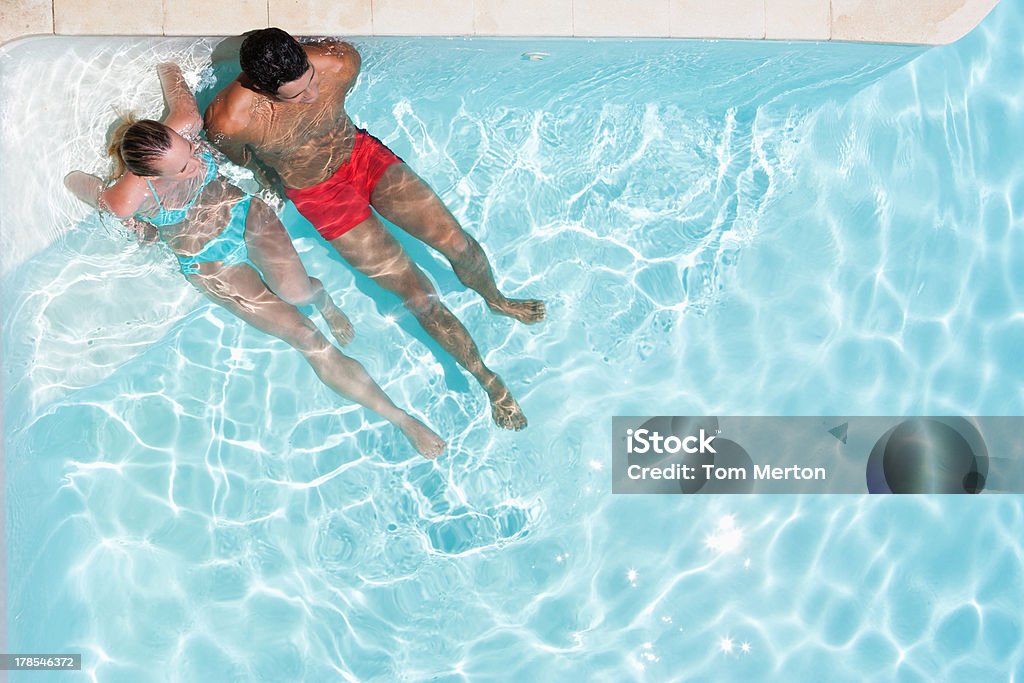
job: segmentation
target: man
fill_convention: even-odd
[[[349,264],[398,296],[424,329],[479,381],[491,401],[493,421],[507,430],[526,427],[526,417],[501,378],[485,366],[466,328],[440,300],[431,283],[383,225],[377,213],[443,254],[462,283],[480,294],[492,311],[529,324],[545,318],[543,301],[507,299],[497,288],[490,264],[477,241],[462,228],[433,190],[379,140],[354,126],[343,105],[359,73],[361,58],[353,46],[333,40],[303,46],[281,29],[271,28],[250,33],[241,45],[240,58],[243,74],[218,94],[204,114],[208,137],[236,163],[253,169],[262,183],[269,184],[255,164],[256,160],[276,173],[296,207]]]

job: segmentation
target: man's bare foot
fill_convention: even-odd
[[[396,424],[420,454],[429,459],[434,459],[440,455],[446,447],[445,441],[424,424],[412,416],[406,418]]]
[[[491,403],[493,420],[500,428],[519,431],[527,426],[527,419],[518,403],[501,380],[495,376],[489,388],[485,386]]]
[[[514,318],[526,324],[533,324],[541,321],[545,318],[546,310],[544,302],[540,300],[530,299],[515,299],[503,298],[502,300],[488,304],[492,312]]]
[[[350,321],[343,311],[334,304],[333,301],[328,301],[328,303],[320,310],[321,314],[331,330],[332,334],[342,347],[346,345],[354,338],[354,330]]]

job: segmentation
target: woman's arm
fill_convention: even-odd
[[[185,137],[195,136],[202,128],[203,124],[195,99],[186,82],[178,65],[171,62],[166,62],[158,65],[157,69],[165,101],[169,109],[169,113],[163,123]]]
[[[136,220],[133,216],[144,196],[131,187],[135,184],[127,173],[109,188],[104,189],[104,183],[99,177],[76,170],[67,174],[64,179],[64,184],[78,199],[101,211],[107,212],[117,217],[124,224],[135,232],[138,240],[142,244],[152,244],[159,240],[159,234],[155,227],[142,221]]]
[[[99,197],[103,189],[103,183],[100,177],[77,170],[67,173],[64,179],[65,186],[80,200],[94,208],[99,208]]]

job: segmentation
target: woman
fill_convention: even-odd
[[[101,178],[75,170],[65,178],[65,185],[79,198],[128,222],[145,242],[160,237],[173,251],[186,278],[209,298],[262,331],[282,339],[301,352],[321,380],[339,394],[374,411],[398,427],[423,456],[434,459],[444,450],[445,442],[422,423],[395,405],[358,362],[342,354],[296,306],[314,304],[342,346],[354,336],[351,324],[324,289],[320,281],[307,275],[286,231],[271,208],[260,199],[244,193],[217,175],[218,153],[197,137],[203,124],[195,101],[175,63],[157,67],[169,113],[163,122],[126,120],[115,132],[108,152],[115,159],[114,183],[105,189]]]

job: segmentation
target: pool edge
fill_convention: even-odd
[[[198,7],[187,18],[175,20],[166,0],[149,0],[144,9],[127,0],[116,0],[113,4],[139,11],[139,18],[127,24],[119,21],[120,12],[95,10],[59,0],[14,0],[8,13],[33,10],[38,16],[22,23],[10,36],[0,35],[0,50],[24,38],[43,36],[80,36],[117,35],[137,37],[202,37],[239,34],[242,30],[276,24],[297,35],[322,34],[353,36],[413,36],[561,38],[659,38],[705,40],[753,40],[826,41],[930,46],[952,44],[972,32],[992,11],[1001,0],[915,0],[903,5],[894,0],[734,0],[731,10],[711,14],[694,11],[694,0],[657,0],[650,10],[636,20],[623,21],[621,5],[614,0],[558,0],[552,4],[566,3],[555,18],[543,21],[540,33],[529,1],[520,4],[519,14],[496,10],[488,0],[447,3],[440,16],[425,24],[406,0],[358,0],[367,6],[354,15],[322,19],[315,23],[286,17],[277,6],[281,0],[256,0],[226,16],[216,17]],[[310,13],[324,0],[305,0],[302,5]],[[396,5],[389,14],[382,11],[388,4]]]

